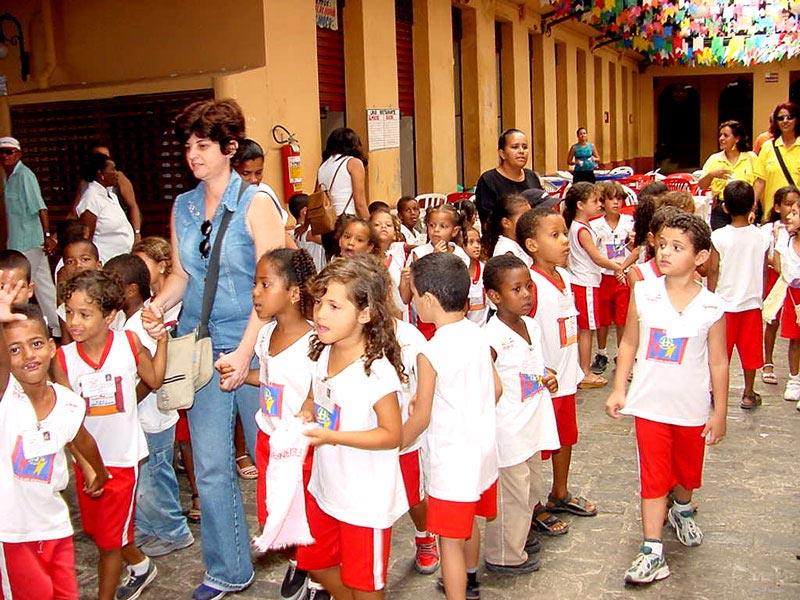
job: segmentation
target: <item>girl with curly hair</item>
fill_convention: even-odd
[[[314,361],[311,390],[301,413],[307,421],[316,421],[320,426],[307,433],[315,450],[305,509],[315,544],[297,549],[298,566],[337,598],[383,598],[389,554],[392,524],[409,509],[400,469],[401,413],[398,397],[405,379],[400,348],[395,336],[385,268],[375,256],[364,254],[332,261],[311,284],[314,306],[315,333],[312,337],[309,356]]]

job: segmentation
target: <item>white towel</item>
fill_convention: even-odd
[[[319,426],[315,423],[307,424],[296,418],[281,419],[278,426],[270,436],[270,457],[266,472],[266,498],[257,498],[258,502],[265,501],[268,515],[262,534],[253,540],[254,547],[261,552],[266,552],[269,548],[275,550],[295,546],[309,545],[314,543],[306,517],[302,469],[308,449],[308,438],[303,431]]]

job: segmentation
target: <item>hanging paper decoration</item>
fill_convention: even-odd
[[[631,49],[642,54],[652,63],[662,65],[750,65],[800,56],[800,0],[561,0],[553,2],[542,0],[542,5],[548,5],[554,9],[553,18],[569,15],[573,15],[601,32],[605,38],[616,43],[618,47]]]

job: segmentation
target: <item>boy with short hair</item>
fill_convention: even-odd
[[[398,218],[401,224],[400,231],[406,242],[406,244],[413,247],[424,243],[423,235],[419,230],[420,210],[418,202],[414,197],[408,196],[404,196],[397,200],[396,210]]]
[[[731,218],[731,223],[712,232],[711,236],[712,246],[708,274],[708,290],[715,292],[726,302],[726,330],[727,350],[729,362],[735,345],[738,351],[744,375],[744,387],[740,408],[749,410],[762,405],[761,396],[754,389],[756,370],[763,366],[763,328],[761,311],[763,292],[763,275],[765,268],[766,255],[771,240],[749,221],[749,216],[755,205],[755,197],[753,187],[745,181],[730,181],[723,191],[723,209]]]
[[[667,577],[670,573],[663,552],[662,533],[665,517],[675,530],[679,541],[688,547],[702,544],[703,535],[695,520],[691,503],[693,490],[701,487],[704,446],[718,443],[726,433],[728,378],[723,300],[694,280],[695,269],[708,260],[711,244],[710,227],[697,216],[683,213],[670,217],[662,229],[656,244],[658,265],[664,276],[639,282],[634,289],[619,355],[613,390],[606,403],[606,411],[613,419],[625,414],[634,415],[641,487],[641,506],[644,541],[640,552],[625,575],[625,583],[650,583]],[[625,382],[635,357],[636,361],[633,382],[626,396]],[[672,489],[674,505],[667,510],[667,497]]]
[[[411,267],[411,281],[413,300],[420,318],[436,326],[434,337],[420,351],[417,361],[418,370],[417,397],[413,412],[404,425],[402,448],[414,440],[427,428],[424,438],[423,471],[426,475],[426,492],[428,496],[427,530],[440,536],[441,566],[447,600],[479,599],[479,584],[476,577],[480,548],[480,537],[475,516],[494,518],[497,512],[498,461],[495,441],[496,431],[495,404],[501,395],[502,387],[493,365],[490,347],[479,326],[464,317],[471,281],[466,266],[458,256],[448,253],[432,253],[414,262]]]
[[[69,241],[64,247],[62,255],[63,266],[56,276],[56,280],[58,292],[57,297],[57,313],[62,334],[61,343],[65,345],[73,341],[66,326],[66,308],[62,296],[63,283],[76,274],[85,270],[98,270],[102,268],[102,263],[99,258],[99,250],[93,242],[84,238]]]
[[[16,250],[7,249],[9,250],[0,250],[0,270],[9,277],[11,285],[15,286],[18,281],[22,283],[16,295],[12,300],[12,304],[27,304],[34,293],[34,284],[31,280],[31,265],[27,258],[23,253]]]
[[[4,342],[0,342],[0,478],[0,583],[0,598],[53,598],[75,600],[79,597],[74,565],[73,532],[68,508],[61,495],[68,482],[68,470],[64,447],[70,446],[83,456],[95,475],[86,478],[86,485],[79,494],[99,495],[108,477],[94,439],[83,426],[85,407],[84,400],[65,387],[48,382],[48,369],[57,350],[38,306],[11,304],[25,284],[7,272],[0,272],[0,328]]]

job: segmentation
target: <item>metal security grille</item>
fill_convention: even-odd
[[[192,188],[196,184],[184,159],[183,150],[173,135],[173,119],[184,107],[193,102],[213,98],[213,89],[79,101],[20,105],[11,107],[12,132],[19,140],[23,149],[23,160],[36,174],[49,209],[52,228],[65,219],[74,202],[80,180],[79,172],[91,146],[99,142],[108,144],[116,164],[132,181],[143,217],[143,235],[168,235],[170,210],[176,195]]]

